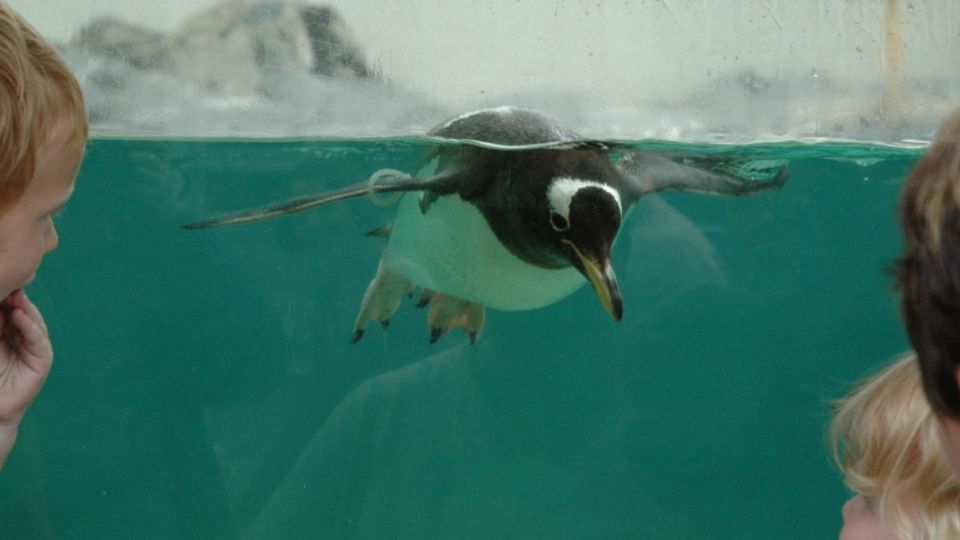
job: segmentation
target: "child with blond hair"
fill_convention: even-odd
[[[908,354],[860,383],[844,398],[836,403],[831,430],[834,454],[845,476],[846,484],[856,495],[843,506],[844,525],[840,540],[944,540],[960,538],[960,484],[940,441],[940,423],[925,397],[918,364],[913,354]]]
[[[0,1],[0,469],[13,447],[23,415],[41,389],[52,365],[53,353],[46,325],[40,312],[22,290],[33,280],[44,255],[56,248],[59,240],[52,218],[71,196],[88,135],[88,123],[81,89],[56,50],[30,25],[4,2]]]

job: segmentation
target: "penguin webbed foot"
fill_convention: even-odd
[[[456,328],[462,328],[468,335],[471,344],[475,343],[477,335],[484,325],[485,321],[485,311],[482,305],[457,298],[452,296],[427,289],[423,289],[418,307],[424,307],[429,304],[428,323],[430,331],[430,344],[436,343],[444,335]]]
[[[350,339],[350,343],[356,343],[362,338],[367,323],[372,320],[379,322],[384,329],[388,328],[390,319],[394,312],[398,309],[403,297],[412,295],[415,287],[413,283],[400,274],[391,270],[385,266],[381,260],[376,274],[368,286],[361,303],[361,307],[354,324],[354,329]]]
[[[403,276],[385,266],[381,260],[376,274],[368,286],[355,322],[350,342],[356,343],[363,337],[367,323],[375,320],[385,329],[389,327],[391,315],[398,309],[403,297],[412,297],[416,286]],[[478,334],[485,324],[485,311],[482,305],[471,302],[429,289],[422,288],[417,304],[418,308],[430,307],[427,315],[431,344],[436,343],[442,336],[457,328],[462,328],[467,334],[471,344],[475,343]]]

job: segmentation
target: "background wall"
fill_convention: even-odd
[[[746,138],[814,136],[892,140],[929,137],[944,113],[960,100],[960,76],[955,68],[960,52],[960,4],[951,0],[904,1],[894,0],[809,1],[763,0],[595,2],[538,0],[534,1],[432,2],[330,0],[322,4],[335,7],[372,68],[396,87],[424,97],[451,113],[502,102],[534,106],[575,121],[591,134],[613,136],[705,137],[720,132]],[[175,0],[168,2],[94,0],[15,0],[11,3],[50,37],[67,43],[91,19],[109,14],[158,31],[173,32],[192,17],[219,6],[221,2]],[[361,126],[355,134],[380,134],[382,126]],[[390,132],[417,131],[421,126],[409,123]],[[234,6],[271,2],[235,0]],[[325,132],[321,126],[306,132]]]

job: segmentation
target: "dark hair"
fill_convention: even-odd
[[[956,375],[960,362],[960,110],[947,119],[931,147],[910,173],[900,197],[900,217],[905,240],[904,252],[897,265],[897,286],[902,294],[902,313],[910,340],[918,358],[925,392],[933,410],[960,419],[960,388]]]

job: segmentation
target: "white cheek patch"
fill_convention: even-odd
[[[574,195],[582,189],[590,187],[603,189],[609,193],[614,199],[622,213],[622,205],[619,193],[617,190],[606,184],[596,181],[579,179],[567,177],[560,177],[553,180],[548,189],[547,195],[549,204],[552,212],[555,212],[561,216],[569,223],[570,218],[569,214],[570,210],[570,205]]]

